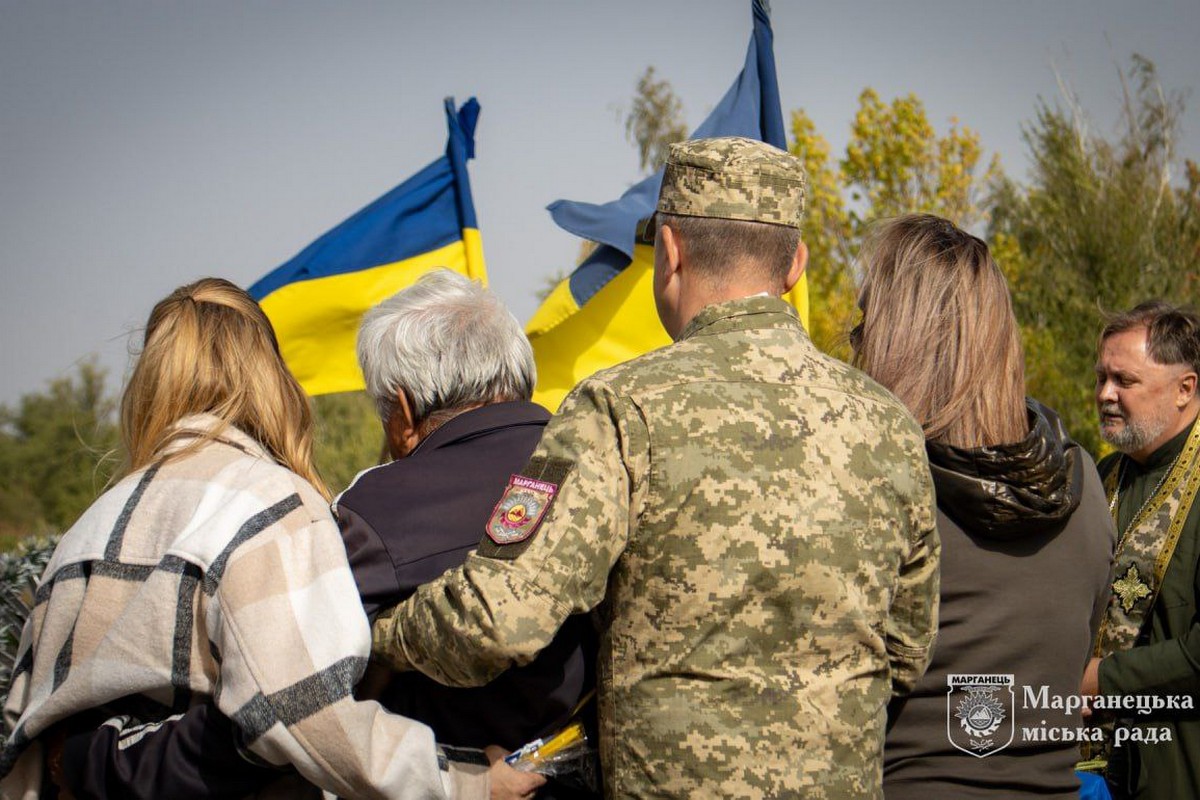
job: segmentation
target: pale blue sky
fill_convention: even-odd
[[[541,0],[526,2],[314,2],[0,0],[0,402],[12,402],[96,352],[117,385],[126,368],[127,341],[157,300],[182,283],[213,273],[246,285],[289,258],[315,237],[440,154],[446,137],[440,99],[476,95],[483,107],[471,177],[492,285],[524,321],[546,276],[572,265],[578,241],[553,225],[543,207],[556,198],[609,201],[640,176],[619,118],[640,73],[652,63],[682,96],[689,125],[694,127],[725,91],[742,63],[751,27],[749,0]],[[912,91],[921,96],[940,131],[952,115],[981,132],[984,145],[1019,177],[1026,166],[1020,126],[1032,117],[1038,97],[1057,97],[1056,71],[1075,88],[1098,131],[1113,131],[1119,99],[1118,68],[1135,51],[1154,59],[1167,88],[1190,89],[1200,76],[1200,3],[1045,0],[814,3],[777,0],[772,5],[783,110],[805,107],[837,150],[844,145],[858,93],[870,85],[887,98]],[[1200,98],[1192,97],[1179,150],[1200,157]]]

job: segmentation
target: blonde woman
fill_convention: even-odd
[[[370,635],[323,484],[312,463],[313,422],[307,399],[283,363],[270,324],[252,298],[228,281],[209,278],[178,289],[154,307],[145,332],[144,347],[121,400],[122,433],[128,457],[127,475],[100,498],[63,537],[43,577],[23,639],[5,714],[10,735],[0,763],[4,798],[54,796],[47,783],[61,783],[62,740],[106,718],[126,743],[137,742],[140,721],[160,722],[210,698],[229,719],[248,757],[272,765],[293,765],[305,781],[345,797],[440,797],[487,793],[485,769],[440,759],[429,729],[351,696],[368,658]]]
[[[1024,360],[1007,284],[984,242],[935,215],[910,215],[882,223],[862,256],[861,323],[851,334],[856,365],[895,394],[923,426],[936,491],[942,551],[939,631],[930,667],[910,696],[891,703],[885,749],[884,788],[887,799],[1077,797],[1077,743],[1061,739],[1061,728],[1077,729],[1080,717],[1049,708],[1027,708],[1025,687],[1051,698],[1076,695],[1105,600],[1115,535],[1094,462],[1068,435],[1054,412],[1025,396]],[[1012,676],[1012,682],[976,682],[974,695],[964,684],[981,677]],[[1047,736],[1025,737],[1026,730],[1043,730]]]

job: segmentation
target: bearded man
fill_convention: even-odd
[[[1192,311],[1153,300],[1112,318],[1101,333],[1096,371],[1096,395],[1102,436],[1119,451],[1098,464],[1119,534],[1112,596],[1082,686],[1082,694],[1123,699],[1106,774],[1116,797],[1177,798],[1200,786],[1200,713],[1193,707],[1200,688],[1200,569],[1200,504],[1194,503],[1200,484],[1200,397],[1196,388],[1200,369],[1200,317]]]

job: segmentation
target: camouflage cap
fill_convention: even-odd
[[[657,206],[657,212],[681,215],[751,221],[800,227],[805,204],[806,180],[802,162],[793,155],[763,142],[741,137],[724,137],[692,140],[671,144]]]

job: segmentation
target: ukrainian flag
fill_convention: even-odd
[[[539,382],[533,399],[549,409],[556,410],[567,393],[581,380],[598,371],[663,346],[671,341],[658,319],[652,292],[653,247],[636,241],[637,226],[654,211],[662,178],[661,170],[632,187],[618,200],[602,205],[559,200],[548,207],[556,224],[572,233],[600,244],[591,256],[555,288],[527,324],[526,331],[533,346]],[[740,136],[761,140],[785,150],[787,145],[775,68],[769,13],[764,0],[752,0],[753,31],[743,69],[713,112],[692,134],[693,138]],[[785,298],[795,305],[807,326],[808,306],[806,282],[802,279]]]
[[[456,112],[452,98],[444,103],[450,133],[445,155],[320,237],[295,257],[257,282],[248,290],[272,321],[286,363],[309,395],[359,390],[365,387],[355,354],[357,330],[364,311],[416,281],[421,274],[441,266],[487,283],[481,243],[465,163],[474,156],[474,131],[480,107],[473,97]]]

